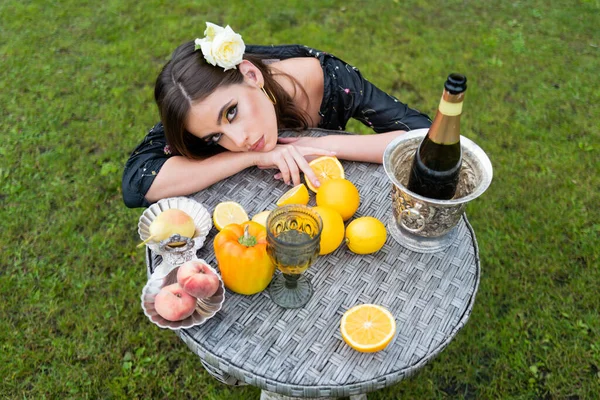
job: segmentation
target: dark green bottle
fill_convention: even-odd
[[[411,191],[425,197],[443,200],[451,199],[455,194],[462,162],[462,155],[460,143],[460,120],[464,95],[467,88],[467,78],[463,75],[454,73],[449,75],[445,83],[442,97],[434,120],[427,134],[416,151],[411,169],[407,188]]]

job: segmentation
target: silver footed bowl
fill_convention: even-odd
[[[185,261],[189,261],[202,246],[212,226],[212,221],[210,213],[202,204],[197,201],[187,197],[173,197],[160,200],[149,207],[143,212],[139,219],[138,226],[138,233],[142,241],[147,240],[150,236],[150,225],[162,212],[168,209],[178,209],[186,213],[193,219],[195,227],[195,233],[190,242],[185,238],[181,238],[186,244],[180,247],[172,247],[168,246],[169,238],[162,242],[152,240],[148,241],[146,245],[155,253],[167,258],[170,264],[179,265]]]

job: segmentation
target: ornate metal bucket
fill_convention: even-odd
[[[406,187],[415,151],[429,129],[421,129],[408,132],[398,137],[389,144],[384,152],[383,161],[384,168],[388,177],[392,183],[392,203],[393,219],[388,223],[388,228],[393,237],[402,245],[417,252],[434,252],[442,250],[451,244],[455,235],[457,226],[461,221],[467,203],[479,197],[490,185],[493,174],[491,162],[483,150],[472,141],[461,135],[462,165],[456,194],[454,198],[449,200],[440,200],[424,197],[410,191]]]

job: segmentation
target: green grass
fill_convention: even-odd
[[[205,20],[229,25],[242,33],[247,43],[304,43],[335,54],[359,68],[371,81],[431,116],[435,112],[443,80],[450,71],[464,72],[469,79],[462,130],[488,153],[494,166],[494,179],[488,191],[466,209],[480,246],[482,270],[480,290],[470,321],[446,350],[416,375],[392,387],[369,395],[369,399],[412,398],[598,398],[600,390],[599,247],[600,161],[599,119],[600,2],[596,0],[562,2],[528,1],[500,2],[448,1],[444,7],[422,0],[354,2],[331,0],[317,2],[264,0],[259,2],[151,1],[108,0],[104,2],[3,0],[0,5],[0,288],[0,397],[9,399],[160,398],[245,399],[259,394],[258,388],[230,388],[216,382],[202,368],[198,358],[171,332],[156,328],[141,312],[139,296],[146,279],[143,250],[136,248],[138,210],[125,209],[120,196],[121,169],[131,150],[158,119],[152,96],[154,78],[176,44],[202,35]],[[348,128],[364,133],[368,130],[354,123]]]

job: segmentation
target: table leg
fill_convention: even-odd
[[[260,400],[319,400],[332,400],[337,399],[332,397],[306,398],[292,397],[283,395],[276,393],[263,390],[261,392]],[[349,397],[350,400],[367,400],[367,394],[360,394],[358,395],[354,395]]]

